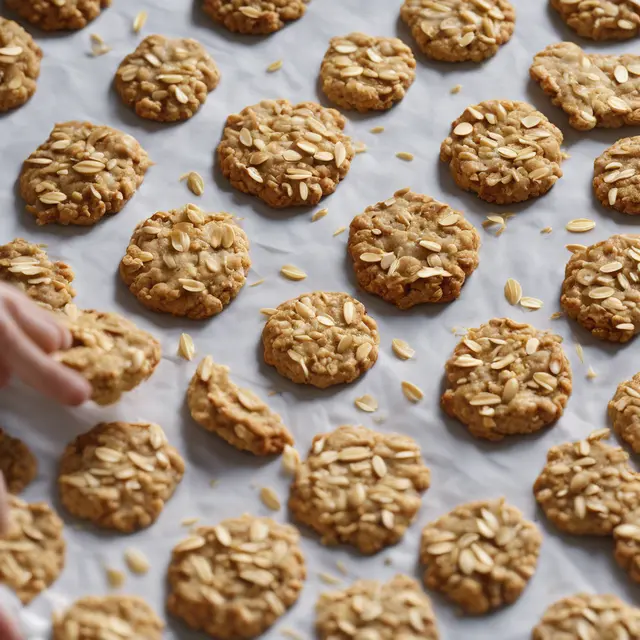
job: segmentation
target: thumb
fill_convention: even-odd
[[[23,636],[19,632],[17,628],[8,616],[2,611],[0,611],[0,637],[3,640],[23,640]]]

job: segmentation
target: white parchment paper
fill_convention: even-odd
[[[233,191],[214,165],[214,153],[226,116],[267,97],[327,101],[318,91],[318,69],[330,37],[358,30],[377,35],[397,35],[414,44],[399,16],[400,0],[312,0],[305,18],[268,38],[237,37],[216,26],[201,12],[199,0],[114,0],[113,6],[82,32],[48,35],[31,29],[45,54],[36,96],[24,107],[0,118],[0,244],[19,236],[49,245],[50,256],[68,261],[76,271],[77,305],[120,312],[160,338],[165,353],[156,375],[113,407],[65,410],[16,385],[0,393],[0,425],[26,440],[40,460],[40,474],[24,495],[29,501],[46,500],[58,508],[66,523],[67,561],[60,579],[24,613],[33,638],[40,638],[52,609],[83,595],[108,593],[103,566],[123,567],[123,550],[134,546],[147,553],[153,566],[146,577],[129,576],[123,592],[142,595],[164,616],[165,574],[171,548],[187,533],[180,520],[193,516],[208,524],[246,512],[268,514],[258,497],[260,486],[273,486],[285,503],[289,486],[277,459],[259,459],[239,453],[193,423],[185,406],[185,392],[196,365],[176,357],[180,332],[192,334],[200,358],[208,353],[231,368],[234,380],[266,397],[273,388],[282,393],[268,399],[293,432],[300,452],[306,452],[313,436],[349,422],[407,434],[419,440],[433,477],[418,518],[400,544],[373,557],[362,557],[345,548],[325,549],[310,531],[302,539],[310,573],[300,601],[265,637],[277,639],[285,626],[312,638],[315,598],[328,587],[318,579],[319,570],[337,574],[336,560],[349,568],[345,584],[360,577],[387,579],[399,571],[417,576],[420,527],[462,502],[503,495],[541,525],[545,537],[538,570],[518,603],[481,620],[457,617],[454,607],[433,596],[443,639],[524,640],[549,603],[578,591],[611,592],[638,604],[640,593],[614,564],[611,540],[569,538],[552,530],[536,507],[531,488],[551,445],[582,437],[607,423],[606,404],[618,383],[638,371],[637,341],[621,347],[601,344],[566,319],[550,320],[558,301],[569,242],[596,242],[612,234],[637,230],[634,219],[603,209],[591,194],[592,162],[606,147],[634,130],[598,131],[578,135],[527,75],[533,55],[550,43],[575,38],[543,0],[513,0],[518,12],[515,37],[496,57],[481,65],[439,65],[418,54],[417,78],[404,101],[387,114],[349,115],[348,133],[368,146],[334,194],[319,205],[330,209],[326,218],[311,224],[312,210],[270,210],[258,200]],[[357,289],[345,249],[347,233],[333,237],[354,215],[406,185],[460,208],[478,228],[488,213],[503,211],[457,189],[437,155],[452,120],[468,105],[492,98],[528,99],[563,129],[570,158],[563,166],[565,174],[549,195],[509,209],[518,212],[499,239],[482,230],[481,261],[458,301],[446,306],[423,306],[404,313]],[[451,328],[475,326],[501,314],[561,333],[574,370],[574,393],[559,424],[535,436],[490,445],[471,438],[463,426],[445,417],[439,409],[443,365],[457,341]],[[251,242],[252,270],[249,283],[265,278],[264,285],[245,289],[222,314],[208,322],[192,322],[146,311],[121,283],[116,270],[135,224],[154,213],[190,202],[240,215]],[[186,477],[156,524],[145,532],[126,537],[79,526],[60,507],[55,486],[57,461],[67,441],[101,421],[142,419],[159,422],[187,461]],[[120,128],[136,136],[155,162],[139,191],[121,213],[91,228],[36,227],[19,196],[15,184],[23,159],[45,140],[55,121],[86,119]],[[292,385],[263,363],[259,341],[263,319],[258,310],[315,289],[348,291],[363,301],[378,322],[382,340],[379,362],[356,384],[324,391]],[[140,41],[131,28],[134,16],[144,8],[150,15],[142,34],[195,37],[207,47],[221,68],[222,81],[198,115],[182,125],[147,123],[121,104],[110,83],[118,64]],[[508,276],[521,281],[525,294],[544,299],[544,309],[533,313],[508,306],[501,291]],[[199,171],[206,181],[205,194],[197,200],[177,178],[189,170]],[[563,226],[576,216],[596,219],[597,228],[584,236],[570,235]],[[418,352],[414,360],[402,363],[391,352],[392,338],[405,338]],[[424,401],[412,406],[401,393],[400,380],[411,380],[425,390]],[[352,401],[366,392],[377,397],[381,409],[374,415],[359,413]],[[297,283],[282,279],[278,269],[289,262],[307,271],[308,279]],[[114,50],[99,58],[89,57],[91,32],[99,34]],[[196,638],[178,622],[169,619],[165,638]],[[639,45],[634,41],[620,45],[583,45],[591,51],[631,51]],[[266,73],[266,66],[278,59],[285,61],[280,72]],[[410,164],[394,157],[399,150],[415,154]],[[573,343],[584,344],[585,364],[577,358]],[[585,378],[588,364],[599,374],[593,381]],[[386,127],[382,135],[368,133],[376,124]],[[463,90],[452,96],[450,89],[459,83]],[[554,227],[550,236],[539,233],[546,226]],[[381,425],[374,422],[375,416],[388,416]],[[285,509],[274,517],[287,519]]]

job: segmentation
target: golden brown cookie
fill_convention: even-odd
[[[64,524],[52,508],[44,502],[36,503],[27,503],[10,494],[9,499],[9,523],[8,530],[4,535],[0,535],[0,582],[14,591],[23,604],[27,604],[48,587],[57,579],[64,565],[65,557],[65,544],[62,534]]]
[[[51,262],[44,248],[40,245],[32,244],[21,238],[17,238],[7,244],[0,246],[0,280],[16,286],[33,300],[45,307],[56,310],[63,309],[67,304],[71,303],[76,293],[71,283],[74,279],[74,273],[69,265],[61,261]]]
[[[625,40],[636,36],[640,27],[640,3],[636,0],[551,0],[551,4],[559,13],[565,23],[582,37],[598,41]]]
[[[139,329],[135,325],[118,314],[91,310],[79,311],[71,304],[60,317],[72,334],[73,344],[69,349],[57,352],[54,357],[64,365],[81,373],[89,382],[93,389],[92,399],[99,405],[113,404],[119,400],[123,392],[131,390],[150,377],[160,361],[161,351],[160,344],[148,333]]]
[[[569,317],[577,321],[598,339],[623,343],[628,341],[640,331],[640,274],[637,269],[640,262],[640,235],[616,235],[575,252],[571,257],[566,266],[560,301],[563,308]]]
[[[83,28],[100,14],[103,9],[111,6],[111,0],[5,0],[5,7],[13,10],[24,19],[45,31],[76,30]]]
[[[170,591],[167,601],[168,612],[182,619],[189,627],[223,640],[255,638],[267,630],[297,601],[306,577],[305,561],[299,546],[300,535],[294,527],[277,523],[268,518],[259,518],[246,514],[239,518],[228,519],[213,527],[198,527],[191,536],[174,547],[168,573]]]
[[[19,494],[33,481],[37,474],[38,468],[37,460],[29,448],[22,440],[12,437],[0,427],[0,473],[3,477],[9,492],[13,494]]]
[[[161,427],[150,423],[135,423],[113,422],[99,424],[87,432],[77,437],[67,446],[61,459],[58,480],[61,501],[70,513],[79,518],[88,520],[97,526],[128,533],[148,527],[156,521],[184,475],[184,461],[174,447],[170,446]]]
[[[608,414],[614,430],[632,449],[636,453],[640,453],[640,372],[627,381],[620,383],[612,399],[608,404]]]
[[[331,101],[346,109],[354,109],[361,112],[390,109],[396,102],[402,100],[415,78],[416,61],[410,48],[397,38],[375,37],[359,32],[354,32],[345,36],[332,38],[322,63],[320,73],[323,91]]]
[[[558,600],[547,609],[538,625],[533,629],[532,640],[630,640],[640,637],[640,609],[628,605],[613,595],[595,595],[583,593]]]
[[[615,542],[615,558],[622,569],[626,571],[631,579],[635,582],[640,583],[640,508],[623,514],[622,522],[613,530],[613,534]]]
[[[351,221],[348,248],[358,282],[363,289],[378,296],[402,309],[407,309],[421,303],[449,302],[458,298],[465,280],[478,267],[479,259],[480,236],[474,227],[463,215],[429,196],[412,192],[408,187],[398,191],[390,198],[368,208]]]
[[[40,73],[40,63],[42,56],[42,52],[29,33],[20,26],[16,22],[0,17],[0,113],[19,107],[29,100],[36,91],[36,82]]]
[[[302,17],[306,10],[306,3],[310,0],[204,0],[203,10],[217,22],[223,25],[230,31],[251,35],[270,34],[283,28],[287,22],[293,21]]]
[[[193,39],[172,39],[159,35],[152,35],[144,39],[132,54],[125,57],[118,68],[115,78],[115,87],[125,104],[135,109],[136,113],[143,118],[164,122],[173,122],[191,118],[206,101],[208,93],[216,87],[220,78],[220,74],[214,61],[201,44]]]
[[[629,54],[620,55],[586,54],[576,43],[562,42],[548,47],[536,55],[530,71],[531,76],[551,98],[552,103],[562,108],[569,117],[569,124],[579,130],[589,130],[595,127],[615,128],[625,126],[637,126],[640,122],[640,56]]]
[[[452,123],[450,136],[441,144],[440,159],[449,165],[453,179],[462,189],[475,192],[482,200],[498,204],[518,203],[547,193],[563,174],[560,165],[565,156],[561,149],[563,138],[562,132],[540,112],[528,103],[505,100],[490,100],[467,108],[461,116]]]
[[[348,173],[354,153],[350,138],[343,133],[346,119],[337,111],[309,101],[295,105],[281,99],[263,101],[228,117],[222,139],[217,148],[220,165],[224,176],[229,179],[233,187],[245,193],[257,196],[274,208],[304,205],[309,206],[317,204],[321,198],[334,192],[338,184]]]
[[[135,138],[111,127],[94,125],[88,122],[72,121],[56,124],[49,137],[24,163],[20,176],[20,193],[26,203],[27,211],[33,214],[40,225],[56,222],[60,224],[93,225],[105,215],[118,213],[133,195],[142,182],[150,163],[147,155]]]
[[[365,554],[373,554],[386,547],[397,543],[414,520],[421,505],[421,496],[430,486],[430,471],[423,463],[419,446],[412,438],[398,434],[382,434],[364,427],[342,426],[332,432],[315,437],[307,459],[298,465],[290,493],[289,508],[297,520],[311,527],[320,534],[324,545],[351,544]]]
[[[251,264],[248,237],[232,216],[225,213],[206,213],[192,203],[178,209],[167,212],[158,212],[137,225],[120,265],[120,274],[132,293],[147,307],[155,311],[196,319],[204,319],[220,313],[237,295],[244,284]]]
[[[441,399],[443,409],[468,427],[472,435],[490,440],[501,440],[504,436],[533,433],[553,423],[561,417],[572,390],[572,376],[570,364],[561,346],[562,338],[554,334],[538,330],[529,325],[506,318],[495,318],[478,328],[470,329],[463,340],[458,344],[445,366],[447,387]]]
[[[466,614],[479,615],[513,603],[519,598],[536,570],[542,536],[535,524],[525,519],[521,512],[501,499],[465,503],[425,527],[422,534],[420,561],[425,566],[424,581],[427,587],[443,593],[448,599],[459,605]]]
[[[280,416],[269,408],[261,399],[248,389],[237,387],[229,378],[229,367],[214,363],[210,356],[206,356],[200,364],[190,383],[187,394],[189,409],[194,420],[206,429],[217,434],[237,449],[248,451],[256,455],[271,455],[281,453],[286,445],[293,445],[293,437],[283,423]]]
[[[344,590],[321,593],[316,605],[316,629],[321,640],[349,640],[356,638],[383,640],[397,640],[401,638],[419,638],[423,640],[439,640],[440,637],[430,599],[423,592],[418,582],[407,576],[399,574],[387,582],[381,583],[376,580],[359,580]]]
[[[130,638],[134,640],[162,640],[164,624],[150,606],[142,599],[134,596],[114,595],[102,597],[85,597],[75,601],[71,606],[62,612],[54,613],[53,620],[53,640],[112,640]]]
[[[429,57],[436,60],[448,62],[461,62],[465,61],[480,62],[495,55],[501,46],[510,40],[514,31],[516,14],[513,5],[507,0],[405,0],[401,10],[401,17],[407,23],[420,49]]]
[[[547,454],[547,461],[533,487],[536,499],[549,519],[562,532],[574,535],[585,535],[608,536],[622,521],[623,515],[640,507],[640,475],[632,470],[629,464],[629,454],[619,447],[615,447],[603,442],[611,434],[607,428],[592,433],[584,440],[552,447]]]
[[[629,215],[640,215],[640,136],[620,139],[600,155],[594,162],[594,172],[593,185],[596,196],[603,206],[612,208]]]
[[[380,340],[375,320],[368,316],[364,305],[346,293],[317,291],[282,303],[268,319],[262,333],[265,362],[275,367],[280,374],[299,384],[308,384],[321,388],[352,382],[371,368],[377,360]]]

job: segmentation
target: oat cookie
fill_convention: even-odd
[[[41,29],[47,31],[72,30],[82,29],[99,15],[104,8],[110,7],[112,0],[4,0],[5,7],[14,11],[21,17]]]
[[[40,73],[40,63],[42,56],[42,52],[29,33],[20,26],[16,22],[0,17],[0,113],[19,107],[28,101],[36,91],[36,82]]]
[[[572,376],[570,364],[561,346],[562,337],[507,318],[496,318],[477,328],[470,329],[463,340],[458,344],[445,366],[447,388],[440,401],[446,413],[467,425],[472,435],[489,440],[501,440],[504,436],[533,433],[553,423],[561,417],[572,390]]]
[[[99,424],[89,431],[77,437],[66,447],[60,463],[58,483],[62,504],[76,517],[88,520],[98,526],[127,533],[148,527],[155,522],[181,480],[184,472],[184,462],[175,448],[170,446],[161,427],[155,424],[115,422]]]
[[[620,524],[625,513],[640,507],[640,474],[633,471],[629,465],[629,454],[622,449],[603,442],[611,434],[607,428],[592,433],[584,440],[552,447],[548,452],[546,464],[534,485],[534,494],[546,515],[561,531],[574,535],[610,535],[615,527]]]
[[[331,101],[344,108],[365,112],[373,110],[387,110],[404,98],[406,92],[415,79],[416,61],[410,48],[397,38],[375,37],[358,32],[354,32],[346,36],[332,38],[322,63],[320,73],[323,91]]]
[[[579,130],[589,130],[595,127],[615,128],[625,126],[637,126],[640,122],[640,56],[628,54],[618,55],[586,54],[578,45],[568,42],[562,42],[548,47],[536,55],[530,71],[531,76],[551,98],[553,104],[562,108],[569,117],[569,124]]]
[[[160,344],[148,333],[139,329],[131,322],[118,314],[91,310],[80,311],[71,306],[66,314],[61,314],[61,318],[72,334],[74,344],[67,350],[55,353],[56,359],[67,367],[77,370],[89,381],[93,388],[92,400],[100,405],[113,404],[119,400],[123,392],[131,390],[150,377],[160,361],[161,351]]]
[[[160,35],[153,35],[144,39],[133,53],[124,58],[116,72],[115,87],[125,104],[134,108],[137,114],[143,118],[164,122],[172,122],[191,118],[206,101],[208,93],[216,88],[220,78],[220,74],[214,61],[201,44],[193,39],[170,39]]]
[[[608,414],[614,430],[632,449],[636,453],[640,453],[640,372],[627,381],[620,383],[612,399],[608,404]]]
[[[562,286],[561,305],[569,317],[577,321],[597,338],[604,340],[623,343],[628,341],[640,331],[640,235],[615,235],[606,240],[594,244],[573,254],[565,267],[565,278]]]
[[[582,37],[598,41],[611,40],[625,40],[636,36],[640,27],[640,2],[636,0],[551,0],[551,4],[560,14],[565,23]]]
[[[9,494],[9,528],[7,533],[0,537],[0,582],[13,590],[23,604],[27,604],[57,579],[64,565],[65,557],[65,543],[62,535],[63,523],[50,506],[43,502],[37,503],[27,503]]]
[[[382,640],[397,640],[401,638],[419,638],[423,640],[439,640],[439,635],[433,610],[429,599],[415,580],[404,575],[399,574],[384,584],[374,580],[359,580],[345,590],[322,593],[316,605],[316,629],[321,640],[350,640],[355,637]]]
[[[258,396],[248,389],[237,387],[229,378],[229,367],[214,363],[210,356],[206,356],[200,364],[190,383],[187,394],[189,409],[194,420],[206,429],[215,433],[238,449],[248,451],[256,455],[269,455],[281,453],[286,445],[293,445],[293,437],[283,423],[279,415],[271,410]]]
[[[204,319],[220,313],[237,295],[244,284],[251,264],[247,236],[231,215],[224,213],[206,213],[192,203],[181,208],[167,212],[159,212],[137,225],[120,265],[120,275],[137,299],[152,310],[195,319]]]
[[[263,330],[262,336],[265,362],[275,367],[280,374],[299,384],[309,384],[321,388],[352,382],[371,368],[377,360],[380,340],[376,322],[366,312],[364,305],[345,293],[316,291],[282,303],[269,318]]]
[[[560,165],[565,156],[561,149],[563,134],[543,114],[527,103],[505,100],[490,100],[467,108],[463,114],[452,123],[450,136],[441,144],[440,159],[449,165],[452,176],[457,185],[463,189],[474,192],[483,200],[498,204],[518,203],[547,193],[563,174]]]
[[[307,458],[298,466],[290,494],[289,508],[296,519],[318,531],[325,545],[350,544],[366,554],[372,554],[398,542],[415,518],[421,504],[421,496],[430,486],[430,472],[423,462],[418,444],[411,438],[397,434],[382,434],[364,427],[342,426],[332,432],[315,437]]]
[[[377,295],[403,309],[422,303],[449,302],[458,298],[465,280],[478,266],[478,250],[480,246],[480,237],[474,226],[465,219],[462,214],[426,195],[415,193],[406,188],[398,191],[389,199],[369,207],[351,221],[348,248],[359,284],[364,290]]]
[[[535,572],[542,540],[542,536],[535,524],[525,519],[521,512],[501,499],[496,499],[460,505],[444,516],[426,526],[422,534],[420,561],[425,566],[424,581],[426,586],[442,593],[450,600],[458,604],[467,615],[479,615],[516,601]]]
[[[515,26],[515,10],[511,3],[505,0],[406,0],[401,9],[401,16],[411,30],[412,34],[423,53],[433,59],[448,62],[460,62],[465,61],[480,62],[495,55],[500,47],[511,39]]]
[[[603,206],[612,208],[630,215],[640,215],[640,136],[618,140],[594,161],[594,174],[593,185],[596,196]]]
[[[71,302],[76,293],[71,284],[74,279],[74,274],[70,266],[60,261],[52,262],[42,246],[30,243],[21,238],[17,238],[7,244],[0,246],[0,280],[16,286],[33,300],[46,308],[58,310]]]
[[[0,427],[0,472],[4,477],[7,489],[13,494],[19,494],[30,484],[37,475],[38,465],[37,460],[29,448],[22,440],[12,437]]]
[[[594,595],[582,593],[559,600],[547,609],[538,625],[533,629],[532,640],[620,640],[640,637],[640,609],[628,605],[613,595]]]
[[[287,22],[297,20],[303,16],[306,10],[306,3],[310,0],[204,0],[203,10],[217,22],[223,24],[229,31],[251,35],[270,34],[283,28]]]
[[[613,534],[615,542],[615,558],[619,565],[628,573],[630,578],[634,581],[640,583],[640,508],[623,515],[622,522],[613,530]]]
[[[166,605],[170,613],[180,618],[190,627],[223,640],[254,638],[264,632],[297,601],[306,577],[305,561],[299,546],[300,535],[294,527],[277,523],[269,518],[259,518],[246,514],[239,518],[225,520],[214,527],[198,527],[194,534],[174,547],[168,574],[170,591]]]
[[[133,195],[142,182],[150,163],[147,155],[135,138],[111,127],[94,125],[88,122],[72,121],[56,124],[49,137],[24,163],[20,177],[20,193],[26,203],[27,211],[33,214],[40,225],[56,222],[60,224],[93,225],[105,215],[118,213]]]
[[[53,640],[101,640],[121,638],[152,640],[162,640],[162,632],[165,625],[149,605],[143,599],[133,596],[114,595],[103,597],[85,597],[76,601],[62,613],[53,614]]]
[[[245,193],[258,196],[270,206],[276,208],[303,205],[311,206],[317,204],[321,198],[334,192],[339,182],[346,176],[355,153],[350,138],[343,133],[345,119],[338,111],[310,102],[293,105],[288,100],[263,100],[263,101],[228,117],[222,139],[217,150],[222,172],[235,188]]]

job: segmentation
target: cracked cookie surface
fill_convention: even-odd
[[[223,25],[230,31],[248,35],[263,35],[272,33],[283,28],[287,23],[301,18],[306,13],[306,3],[310,0],[204,0],[203,8],[206,13],[217,22]]]

